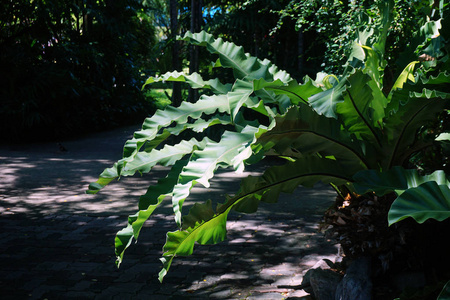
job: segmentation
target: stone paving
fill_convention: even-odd
[[[310,299],[307,293],[294,287],[300,284],[306,271],[324,258],[335,261],[338,248],[316,231],[321,214],[334,200],[334,192],[326,186],[309,189],[298,188],[292,195],[283,195],[277,204],[262,204],[257,214],[230,214],[227,226],[228,238],[225,242],[210,246],[196,245],[193,256],[176,258],[162,285],[156,278],[162,266],[159,260],[166,232],[176,229],[169,205],[157,210],[143,229],[138,243],[127,250],[122,266],[118,270],[114,263],[114,236],[126,223],[127,215],[136,211],[138,195],[145,192],[147,186],[165,174],[165,168],[156,168],[154,174],[121,179],[113,183],[96,196],[83,194],[88,184],[96,180],[98,174],[120,157],[122,145],[137,127],[128,127],[61,142],[66,151],[62,151],[57,143],[32,144],[0,147],[0,287],[0,299]],[[191,198],[185,205],[208,198],[222,200],[225,193],[232,193],[239,187],[239,178],[248,176],[250,172],[238,175],[229,171],[223,171],[213,180],[210,189],[193,188]],[[251,174],[256,174],[261,170],[253,169]]]

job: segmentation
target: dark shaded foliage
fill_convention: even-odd
[[[274,31],[279,21],[279,11],[283,10],[289,1],[260,0],[262,1],[211,1],[208,6],[215,14],[205,14],[205,30],[217,36],[220,36],[226,39],[242,46],[252,55],[262,58],[267,58],[296,77],[300,78],[305,75],[315,75],[320,69],[320,64],[312,56],[306,60],[305,51],[305,45],[311,45],[315,37],[309,34],[305,35],[301,32],[296,31],[294,21],[288,20],[282,25],[278,31]],[[324,48],[316,48],[313,50],[323,54]]]
[[[147,59],[150,54],[151,45],[155,44],[153,27],[141,14],[145,8],[139,1],[126,0],[116,1],[59,1],[51,0],[30,2],[14,1],[3,1],[0,8],[0,96],[2,104],[0,108],[1,134],[3,140],[24,141],[60,138],[66,136],[134,122],[149,114],[153,109],[153,105],[145,102],[141,92],[140,71],[148,66]]]
[[[366,0],[350,1],[328,0],[323,1],[313,0],[298,1],[290,0],[284,8],[276,12],[280,18],[277,26],[278,30],[282,30],[285,22],[294,22],[297,29],[306,33],[313,34],[313,38],[308,40],[307,55],[315,57],[317,63],[321,64],[326,72],[339,73],[343,72],[343,66],[352,50],[352,45],[359,30],[377,28],[377,22],[368,23],[369,19],[384,14],[380,9],[385,0],[370,1]],[[439,12],[446,1],[437,0],[433,3],[428,0],[399,0],[395,1],[392,19],[392,26],[388,29],[389,33],[386,43],[386,54],[385,58],[389,67],[386,71],[388,77],[395,78],[411,59],[418,43],[423,42],[418,32],[428,16],[434,21],[442,17]],[[316,49],[323,49],[318,54]]]

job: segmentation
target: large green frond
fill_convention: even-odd
[[[442,112],[445,107],[449,104],[449,100],[444,100],[440,98],[434,98],[428,99],[427,97],[421,98],[410,97],[405,103],[400,103],[396,112],[389,115],[385,120],[385,140],[382,142],[387,144],[383,149],[387,158],[383,163],[383,168],[388,169],[396,165],[403,165],[405,161],[414,153],[432,143],[433,141],[426,140],[417,136],[418,130],[430,122],[435,121],[437,114]]]
[[[235,210],[248,213],[255,212],[260,201],[271,203],[277,203],[280,193],[291,193],[300,185],[311,188],[316,184],[320,182],[327,184],[341,185],[351,182],[353,171],[348,168],[337,160],[310,155],[311,156],[305,156],[295,161],[288,161],[285,165],[271,167],[260,177],[248,177],[242,181],[240,191],[233,199],[239,199],[236,203],[228,201],[222,206],[218,207],[219,212],[227,208],[232,203]]]
[[[408,80],[412,82],[415,82],[414,74],[414,70],[417,63],[420,63],[417,61],[413,61],[407,65],[398,77],[394,83],[392,87],[388,97],[388,101],[390,102],[394,92],[395,91],[403,88],[403,86]]]
[[[366,58],[365,59],[365,63],[362,72],[367,75],[371,78],[367,83],[371,89],[372,93],[372,100],[369,105],[373,111],[373,117],[374,124],[380,126],[381,122],[385,115],[385,109],[388,103],[388,100],[385,96],[383,92],[383,72],[382,63],[379,56],[374,49],[366,46],[361,46],[364,50]]]
[[[163,264],[163,268],[159,274],[159,279],[161,282],[168,271],[175,256],[186,256],[192,254],[195,242],[202,244],[215,244],[222,241],[226,238],[226,220],[229,210],[220,214],[214,214],[211,204],[211,201],[208,201],[204,204],[195,204],[186,218],[186,221],[193,223],[193,226],[185,229],[167,233],[167,239],[163,249],[164,254],[161,260]]]
[[[300,106],[291,108],[286,115],[277,117],[275,127],[262,135],[258,141],[266,150],[273,149],[281,156],[287,156],[294,151],[298,156],[316,154],[325,157],[331,157],[344,163],[350,168],[355,168],[355,171],[376,166],[376,157],[375,149],[372,149],[370,145],[363,145],[361,141],[354,139],[349,132],[341,130],[341,125],[339,121],[334,119],[319,115],[305,104]]]
[[[130,246],[133,239],[137,240],[141,229],[145,222],[164,199],[172,194],[174,187],[178,181],[179,175],[188,162],[188,160],[179,160],[174,165],[166,177],[159,180],[157,185],[151,185],[143,196],[140,197],[139,204],[139,210],[136,214],[128,216],[128,223],[126,227],[118,232],[115,239],[115,251],[117,259],[116,264],[120,266],[126,249]]]
[[[418,171],[414,169],[409,170],[398,166],[390,170],[382,172],[373,170],[366,170],[355,173],[353,185],[356,191],[361,194],[372,192],[380,196],[393,192],[399,195],[394,201],[388,214],[389,226],[408,217],[414,218],[417,222],[422,223],[428,219],[432,218],[441,221],[450,217],[450,183],[449,178],[444,171],[437,171],[428,175],[419,175]]]
[[[398,166],[386,171],[366,170],[360,171],[353,176],[354,183],[353,184],[357,193],[362,194],[369,192],[375,192],[379,197],[391,192],[395,192],[399,195],[411,188],[417,187],[422,184],[429,181],[433,181],[440,185],[449,185],[449,177],[442,171],[436,171],[432,174],[421,176],[416,169],[407,169]]]
[[[311,106],[317,113],[325,116],[331,118],[337,118],[336,107],[337,104],[343,102],[344,98],[343,94],[346,89],[346,81],[347,80],[343,79],[333,87],[319,93],[313,95],[309,98],[309,102]]]
[[[251,127],[246,127],[241,133],[233,132],[225,132],[219,142],[210,142],[202,149],[193,152],[189,162],[183,169],[179,177],[178,183],[174,188],[172,200],[176,223],[181,227],[181,213],[184,200],[188,197],[190,190],[196,183],[201,183],[204,187],[209,187],[209,181],[213,176],[216,169],[220,167],[225,167],[232,166],[235,170],[242,171],[244,168],[244,162],[252,153],[250,145],[255,139],[255,135],[258,131],[258,128]]]
[[[432,76],[426,77],[424,76],[420,77],[420,81],[421,80],[423,84],[434,85],[449,84],[450,82],[450,74],[448,70],[444,70],[446,71],[440,73],[436,76]]]
[[[171,125],[172,124],[186,124],[189,118],[196,120],[200,118],[202,114],[209,115],[213,114],[217,112],[230,114],[230,106],[229,99],[224,95],[216,95],[210,96],[202,95],[200,99],[195,103],[184,102],[178,107],[168,106],[163,110],[159,110],[151,117],[145,119],[141,130],[136,132],[133,139],[126,142],[124,149],[124,157],[129,157],[136,153],[147,141],[152,140],[156,137],[160,129]]]
[[[408,189],[403,193],[394,201],[388,214],[388,218],[389,226],[406,218],[411,217],[419,223],[422,223],[429,219],[434,219],[440,221],[450,218],[450,190],[448,181],[446,185],[439,185],[433,181],[428,181],[414,188]]]
[[[189,75],[176,71],[171,72],[155,77],[149,77],[144,84],[143,88],[147,85],[157,82],[185,82],[189,84],[191,88],[198,89],[211,89],[214,93],[221,94],[226,94],[231,88],[230,84],[223,85],[217,78],[205,81],[199,73],[193,73]]]
[[[221,66],[233,69],[235,77],[238,79],[250,81],[254,79],[258,79],[263,78],[268,81],[274,81],[278,79],[286,83],[291,80],[290,74],[280,70],[268,60],[260,60],[244,52],[243,48],[232,43],[223,41],[221,38],[215,39],[212,35],[203,31],[199,33],[195,33],[187,32],[181,39],[195,45],[204,46],[212,53],[218,54]]]
[[[258,137],[268,129],[257,122],[247,120],[240,108],[245,107],[255,111],[269,118],[269,128],[274,125],[273,118],[277,112],[285,110],[291,105],[288,96],[264,89],[268,86],[285,86],[291,79],[287,73],[279,70],[267,60],[262,61],[245,54],[241,48],[229,43],[214,39],[206,33],[194,34],[188,33],[184,38],[195,44],[206,46],[210,51],[219,55],[220,65],[233,68],[238,78],[233,85],[223,85],[217,80],[205,80],[198,74],[185,75],[179,72],[171,72],[158,77],[150,77],[145,85],[160,81],[172,81],[185,82],[194,88],[211,89],[215,95],[202,95],[196,103],[183,102],[179,107],[168,106],[165,110],[158,110],[153,116],[146,119],[141,130],[135,132],[133,138],[125,143],[123,158],[102,173],[98,181],[90,186],[89,193],[95,193],[116,178],[141,173],[148,173],[156,165],[173,166],[167,177],[159,180],[157,184],[149,187],[145,195],[140,197],[138,213],[129,216],[127,227],[117,233],[115,245],[118,265],[122,262],[124,253],[133,239],[137,239],[144,223],[165,198],[171,198],[177,224],[181,227],[182,206],[192,187],[198,183],[208,186],[211,178],[219,167],[232,167],[239,172],[243,170],[245,161],[251,157],[254,162],[262,158],[263,151],[253,154],[254,145]],[[206,130],[216,125],[226,129],[218,143],[209,138],[184,140],[174,145],[161,145],[172,136],[177,136],[187,130],[198,133],[210,134]],[[204,215],[206,211],[199,205],[195,205],[191,213],[201,210]],[[199,235],[200,242],[205,243],[207,239],[203,235]],[[221,232],[212,228],[207,232]],[[168,234],[175,238],[178,234]],[[259,80],[265,80],[262,85]],[[185,222],[189,225],[188,217]]]
[[[342,123],[347,131],[364,140],[371,142],[372,144],[380,146],[380,123],[381,119],[384,115],[384,108],[386,104],[386,99],[374,93],[371,87],[372,78],[359,69],[355,69],[353,72],[329,89],[313,95],[308,99],[311,106],[317,113],[325,116],[331,118],[339,119]],[[373,89],[379,89],[378,85],[373,85]]]
[[[322,89],[316,85],[314,83],[310,78],[306,77],[303,84],[298,84],[296,81],[288,83],[290,84],[286,87],[276,87],[272,89],[278,94],[286,94],[291,100],[292,104],[296,105],[300,103],[306,103],[310,97],[322,91]]]
[[[339,184],[350,182],[351,176],[347,170],[335,160],[323,159],[314,156],[295,162],[289,162],[285,165],[270,168],[260,177],[248,177],[243,180],[238,194],[230,198],[223,204],[218,206],[215,213],[209,200],[204,204],[197,204],[191,209],[189,214],[183,220],[183,228],[178,231],[168,233],[166,243],[163,249],[164,253],[162,258],[163,268],[159,275],[160,282],[167,273],[175,256],[184,256],[192,254],[195,243],[204,244],[215,244],[222,241],[226,238],[226,220],[231,209],[246,212],[255,212],[260,201],[271,202],[276,202],[280,193],[292,193],[300,185],[310,187],[319,182]]]
[[[242,81],[238,79],[234,84],[232,89],[227,95],[228,100],[230,105],[230,109],[232,120],[235,120],[237,115],[243,104],[249,101],[249,97],[253,92],[253,87],[251,82]]]
[[[345,129],[366,141],[368,141],[375,145],[380,146],[380,132],[375,126],[377,120],[374,119],[374,109],[372,105],[377,100],[373,98],[372,90],[367,82],[373,81],[370,76],[361,72],[360,70],[354,70],[356,71],[347,78],[348,85],[343,95],[344,96],[344,100],[336,104],[336,110],[338,117],[344,125]]]
[[[141,130],[134,133],[134,137],[126,142],[124,148],[124,158],[115,163],[113,167],[106,169],[100,176],[97,182],[90,184],[88,193],[96,193],[102,188],[119,176],[126,176],[134,174],[134,172],[127,171],[126,165],[134,160],[136,156],[140,153],[140,149],[148,142],[150,146],[145,150],[149,151],[155,148],[170,135],[177,135],[186,129],[191,129],[201,131],[215,124],[223,124],[232,123],[231,119],[226,120],[222,117],[213,118],[207,121],[201,119],[202,114],[209,115],[217,112],[230,114],[233,105],[225,94],[215,96],[202,96],[200,100],[195,103],[184,102],[177,108],[170,106],[163,110],[159,110],[151,117],[145,120]],[[190,117],[196,121],[192,123],[187,122]],[[172,124],[177,124],[173,127],[168,127]]]
[[[279,87],[281,88],[287,85],[280,80],[277,80],[273,82],[268,82],[263,79],[253,80],[253,88],[255,95],[263,101],[265,105],[275,104],[280,112],[282,113],[286,112],[287,108],[292,105],[292,100],[286,95],[278,94],[273,91],[273,88]]]
[[[172,165],[186,155],[197,149],[204,149],[207,144],[212,142],[210,139],[206,138],[199,142],[194,138],[187,141],[185,140],[173,146],[167,145],[160,150],[153,150],[149,152],[140,152],[135,155],[133,160],[127,163],[125,167],[121,170],[121,175],[125,176],[129,175],[133,175],[137,172],[142,173],[148,173],[157,164],[164,166],[168,166]]]

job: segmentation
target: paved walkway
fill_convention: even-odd
[[[305,272],[323,258],[334,261],[338,249],[316,232],[322,211],[334,200],[334,192],[325,186],[310,190],[299,188],[293,195],[283,195],[276,205],[262,204],[258,213],[249,215],[233,213],[229,216],[227,241],[217,245],[196,247],[193,256],[176,258],[162,285],[156,278],[161,266],[159,259],[166,232],[175,229],[173,218],[165,214],[155,214],[142,231],[139,242],[128,250],[121,268],[116,269],[113,244],[115,233],[125,225],[127,215],[136,211],[138,196],[144,193],[148,184],[156,181],[166,170],[160,167],[151,176],[124,178],[112,184],[97,195],[83,194],[88,184],[96,180],[99,173],[119,158],[125,141],[137,127],[127,127],[74,140],[62,141],[62,146],[68,151],[62,151],[57,143],[31,144],[16,146],[0,146],[0,299],[310,299],[304,291],[277,287],[299,285]],[[226,193],[237,191],[240,177],[232,172],[222,172],[212,182],[211,189],[205,190],[211,199],[220,199]],[[204,197],[205,189],[193,188],[191,203]],[[166,206],[160,212],[170,212],[170,208]]]

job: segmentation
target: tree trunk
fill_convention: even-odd
[[[75,0],[74,10],[73,12],[76,17],[76,30],[78,34],[82,34],[80,32],[80,9],[81,5],[79,0]]]
[[[83,19],[83,34],[88,34],[91,32],[93,24],[93,18],[90,12],[89,12],[92,8],[92,0],[87,0],[84,8]]]
[[[190,31],[194,33],[195,32],[199,32],[201,28],[202,12],[202,0],[191,0],[191,18]],[[199,70],[199,51],[198,46],[191,45],[189,46],[190,54],[189,73],[198,72]],[[189,102],[195,102],[198,98],[198,91],[191,88],[189,88]]]
[[[181,71],[181,66],[179,56],[179,43],[176,39],[177,34],[178,30],[178,6],[177,0],[170,0],[170,25],[171,29],[172,49],[172,66],[173,70]],[[173,84],[172,105],[176,107],[180,105],[182,100],[181,93],[181,84],[175,81]]]
[[[303,32],[304,31],[300,30],[298,32],[297,52],[298,50],[297,55],[298,59],[297,66],[299,74],[302,74],[302,77],[306,75],[304,72],[303,55],[304,57],[304,39]]]

